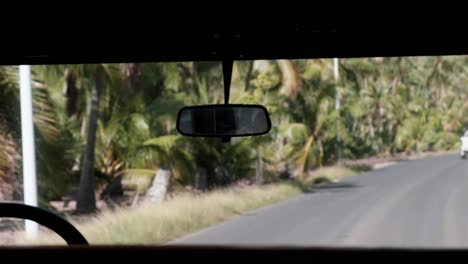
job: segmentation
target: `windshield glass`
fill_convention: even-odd
[[[193,62],[63,65],[38,65],[30,67],[32,100],[21,100],[19,66],[0,66],[0,201],[24,201],[24,190],[31,187],[31,179],[37,174],[37,205],[63,216],[79,229],[91,244],[205,245],[288,246],[468,247],[467,162],[468,145],[462,139],[468,126],[468,56],[412,57],[235,61],[229,103],[264,105],[270,114],[272,129],[263,136],[233,138],[229,143],[217,138],[184,137],[176,132],[177,113],[184,106],[224,103],[223,76],[220,62]],[[16,219],[0,219],[0,245],[64,244],[63,240],[42,226],[34,236],[34,224],[25,232],[24,222]],[[28,134],[22,133],[20,106],[33,108],[34,144],[25,144]],[[26,149],[35,149],[35,166],[24,162]]]

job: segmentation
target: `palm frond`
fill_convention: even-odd
[[[161,149],[168,150],[173,146],[175,145],[176,141],[180,139],[180,136],[176,135],[163,135],[165,136],[161,136],[154,138],[148,140],[143,143],[143,146],[160,148]]]
[[[0,131],[0,177],[11,177],[16,169],[18,165],[17,163],[18,159],[17,147],[15,143],[11,137],[5,134]]]
[[[126,174],[130,175],[139,176],[147,176],[152,177],[157,173],[157,169],[125,169],[115,174],[115,176],[118,176]]]

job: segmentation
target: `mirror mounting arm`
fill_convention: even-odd
[[[229,104],[230,88],[232,75],[233,61],[232,59],[223,59],[222,64],[223,77],[224,85],[224,100],[225,104]]]
[[[229,105],[230,87],[232,75],[233,61],[232,59],[223,59],[222,64],[223,77],[224,89],[224,103]],[[224,143],[228,143],[231,141],[231,137],[222,137],[221,140]]]

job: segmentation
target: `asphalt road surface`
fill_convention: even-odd
[[[468,248],[468,161],[460,159],[458,155],[446,155],[415,161],[406,161],[356,176],[341,182],[317,186],[301,196],[248,213],[216,226],[211,227],[169,243],[189,245],[287,246],[406,247],[459,247]]]

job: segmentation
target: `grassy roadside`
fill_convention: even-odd
[[[224,221],[239,214],[271,204],[297,195],[301,193],[301,188],[293,184],[284,183],[261,186],[236,187],[215,191],[198,196],[189,194],[180,195],[162,204],[142,206],[138,208],[104,212],[84,223],[75,225],[92,244],[160,244],[204,228]],[[57,235],[46,234],[38,241],[32,243],[47,244],[65,244]],[[23,240],[22,243],[31,243]]]
[[[348,177],[356,175],[363,171],[372,169],[367,167],[361,168],[358,165],[354,168],[350,168],[345,166],[339,165],[334,165],[332,166],[328,166],[316,169],[308,173],[305,178],[304,185],[309,186],[315,184],[331,182],[336,182]]]
[[[106,211],[88,220],[84,223],[74,223],[77,227],[92,244],[161,244],[224,221],[235,216],[264,206],[290,198],[300,194],[306,186],[318,183],[339,181],[343,179],[374,168],[376,164],[380,164],[391,160],[380,160],[370,163],[368,159],[351,165],[335,165],[317,169],[308,173],[303,184],[279,183],[260,186],[234,187],[218,190],[200,195],[188,194],[180,194],[168,201],[158,205],[149,205],[136,208],[124,208],[113,211]],[[36,244],[65,244],[57,235],[44,234],[39,241],[32,242]],[[426,154],[406,158],[412,160],[438,154]],[[32,243],[21,238],[20,244],[27,244]]]

